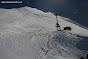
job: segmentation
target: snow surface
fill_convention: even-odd
[[[59,16],[58,17],[58,21],[61,27],[62,31],[56,31],[56,26],[55,28],[56,22],[55,15],[49,12],[47,13],[41,11],[34,8],[26,7],[21,7],[23,8],[6,9],[0,9],[0,59],[78,59],[82,56],[86,56],[84,55],[88,52],[85,51],[88,51],[88,33],[88,29],[86,29],[77,24],[73,23],[72,22],[70,19]],[[72,31],[64,31],[63,28],[68,26],[72,28]]]

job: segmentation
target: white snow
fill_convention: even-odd
[[[81,57],[79,56],[83,56],[87,53],[83,52],[85,51],[83,50],[88,51],[87,47],[85,47],[84,48],[85,44],[83,43],[86,43],[86,46],[88,45],[87,42],[88,42],[87,37],[88,39],[88,29],[86,29],[74,23],[69,19],[68,20],[70,21],[67,21],[67,18],[66,18],[59,16],[58,15],[58,20],[61,27],[62,31],[56,31],[56,26],[55,28],[56,22],[55,15],[54,15],[51,13],[50,12],[46,13],[41,11],[34,8],[26,7],[21,7],[23,8],[6,9],[0,9],[0,59],[78,59]],[[64,32],[63,27],[67,27],[68,26],[72,28],[72,30],[70,31],[65,31]],[[83,46],[83,49],[80,48],[82,48]],[[81,42],[82,41],[84,42]]]

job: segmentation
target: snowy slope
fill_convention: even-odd
[[[1,57],[0,58],[5,59],[59,59],[57,58],[64,59],[76,59],[80,57],[82,55],[83,57],[83,52],[80,50],[79,50],[75,47],[81,38],[77,37],[76,35],[72,35],[71,33],[63,31],[59,32],[53,32],[49,33],[51,32],[43,33],[34,32],[20,33],[7,33],[1,36],[0,39],[0,55],[2,54],[4,56],[0,56]]]
[[[37,29],[37,30],[42,31],[42,30],[47,31],[56,31],[56,26],[55,28],[56,22],[56,18],[55,20],[56,17],[51,13],[45,13],[39,10],[32,8],[27,7],[23,7],[23,8],[16,9],[12,9],[8,10],[10,9],[4,10],[6,9],[0,9],[0,25],[2,25],[0,30],[4,31],[5,30],[8,31],[6,30],[11,31],[18,31],[16,30],[20,31],[18,30],[29,31],[27,32],[32,31],[33,31]],[[69,22],[65,20],[60,16],[58,16],[59,23],[61,26],[61,27],[63,31],[63,27],[68,26],[70,26],[72,28],[72,32],[75,34],[77,34],[83,36],[88,36],[88,30],[76,25],[71,22]],[[4,27],[4,30],[3,29]]]
[[[26,7],[21,7],[23,8],[11,9],[0,9],[0,59],[79,59],[80,56],[83,56],[87,53],[83,52],[85,51],[83,50],[88,51],[88,47],[87,49],[88,43],[87,43],[88,41],[88,30],[75,24],[76,23],[69,22],[66,20],[62,18],[64,17],[58,16],[58,18],[59,24],[61,25],[61,29],[63,30],[63,27],[70,26],[72,29],[72,31],[60,31],[56,31],[56,26],[55,28],[56,22],[55,16],[52,13],[48,12],[50,13],[45,13],[41,11],[34,8]],[[86,47],[83,46],[87,45],[86,46]],[[86,44],[84,44],[85,42]]]

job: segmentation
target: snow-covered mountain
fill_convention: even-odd
[[[88,51],[88,33],[88,29],[86,29],[82,27],[76,23],[71,21],[70,19],[59,16],[58,17],[58,23],[60,24],[61,28],[62,31],[57,31],[55,26],[56,24],[56,16],[49,12],[47,13],[41,11],[34,8],[26,7],[21,7],[23,8],[6,9],[0,9],[0,59],[79,59],[81,55],[82,56],[83,56],[88,52],[84,52],[84,51]],[[68,26],[72,28],[72,30],[70,31],[64,31],[63,28]]]

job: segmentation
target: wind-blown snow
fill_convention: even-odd
[[[55,28],[56,22],[55,16],[52,13],[48,12],[50,13],[45,13],[41,11],[34,8],[26,7],[22,7],[24,8],[12,9],[0,9],[0,59],[79,59],[81,55],[82,56],[83,56],[87,53],[83,50],[88,51],[88,48],[83,46],[85,46],[85,42],[87,47],[88,46],[87,41],[88,43],[87,37],[88,39],[88,30],[83,28],[79,26],[74,23],[66,21],[64,17],[64,20],[63,17],[59,16],[58,15],[58,20],[61,27],[62,31],[56,31],[56,26]],[[72,31],[63,31],[63,27],[65,27],[68,26],[72,28]],[[81,42],[82,40],[83,42]],[[84,38],[85,37],[87,38]]]

